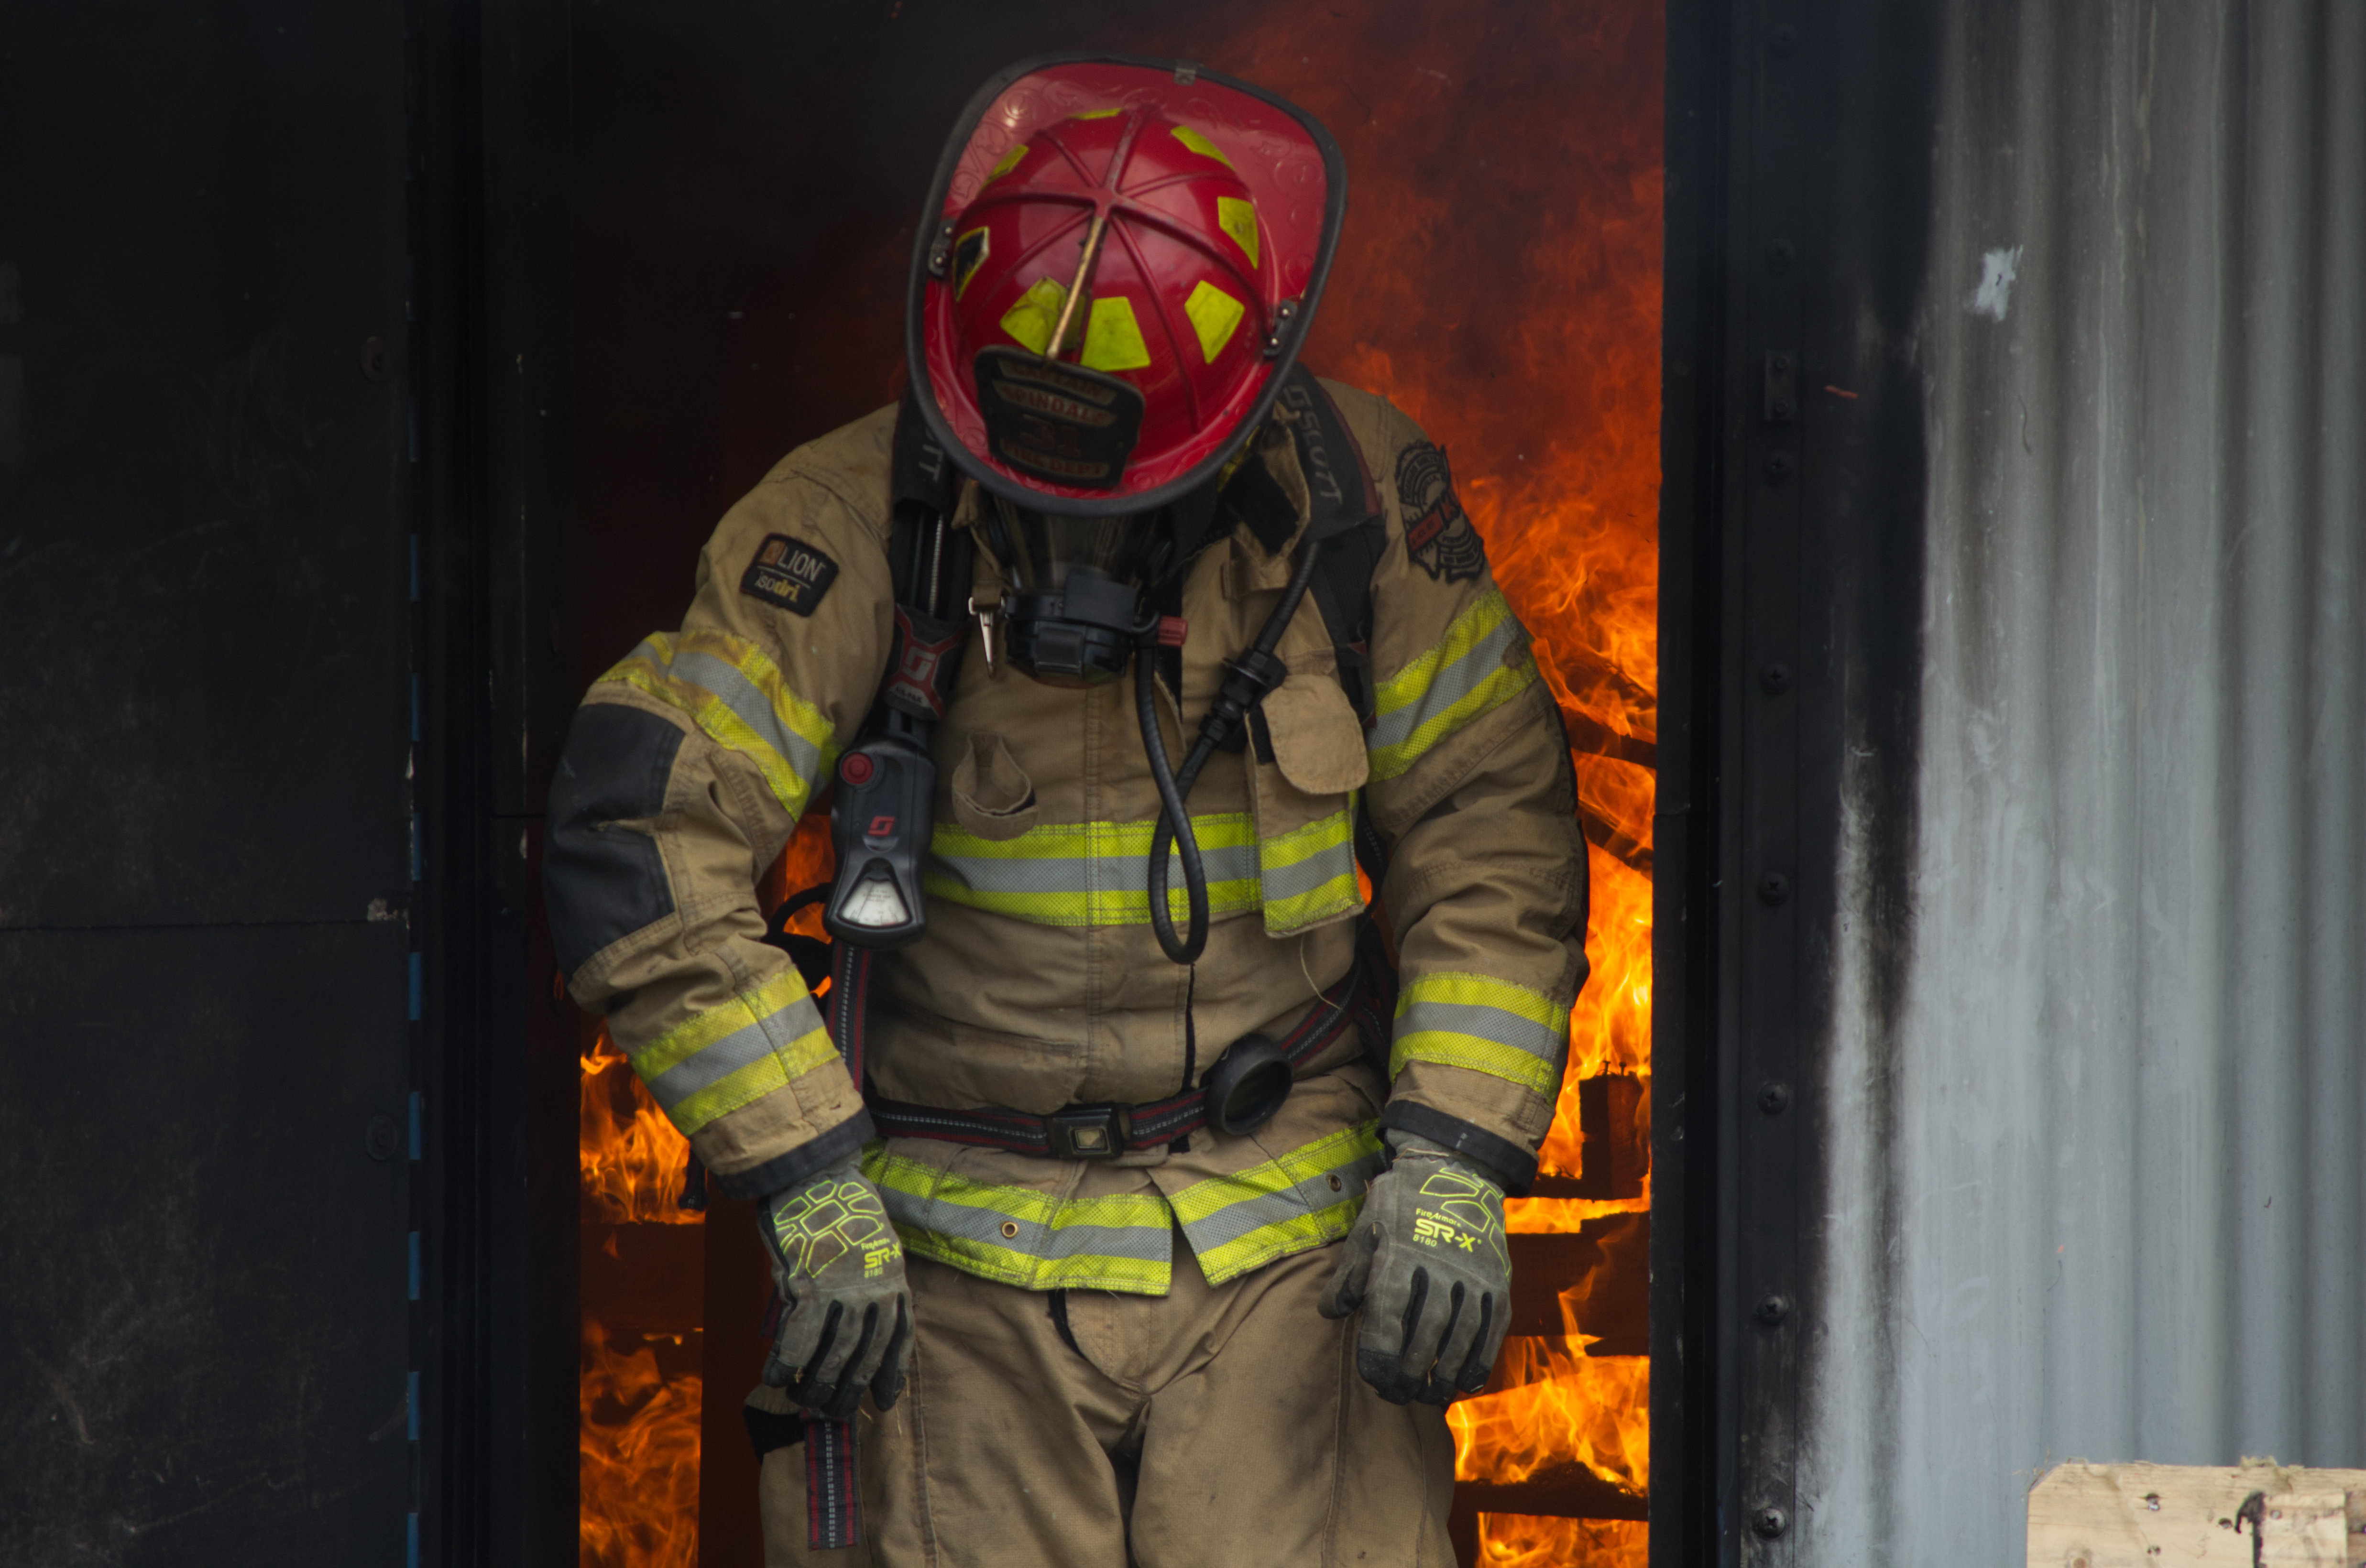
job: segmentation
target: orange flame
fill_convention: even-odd
[[[1576,1464],[1623,1491],[1639,1495],[1648,1492],[1648,1433],[1649,1361],[1641,1357],[1587,1358],[1572,1350],[1576,1340],[1507,1339],[1496,1376],[1517,1385],[1455,1404],[1447,1414],[1457,1445],[1457,1480],[1511,1484]],[[1642,1564],[1648,1553],[1648,1534],[1640,1522],[1583,1520],[1482,1513],[1479,1562],[1492,1568],[1566,1568],[1578,1564]]]
[[[1481,1513],[1479,1517],[1479,1562],[1484,1568],[1624,1568],[1647,1562],[1649,1540],[1647,1526],[1639,1521],[1613,1521],[1530,1517]]]
[[[1641,1357],[1589,1358],[1577,1351],[1575,1337],[1566,1339],[1524,1338],[1506,1340],[1496,1377],[1514,1386],[1451,1405],[1447,1415],[1457,1443],[1457,1479],[1504,1484],[1527,1480],[1549,1468],[1577,1463],[1628,1492],[1643,1493],[1648,1485],[1648,1431],[1620,1418],[1623,1410],[1648,1400],[1648,1361]],[[1556,1419],[1538,1419],[1539,1410],[1554,1412]]]
[[[646,1337],[637,1350],[612,1338],[588,1271],[582,1296],[579,1435],[579,1560],[585,1568],[692,1568],[696,1553],[703,1379],[682,1372],[668,1378]],[[617,1226],[701,1224],[704,1214],[681,1208],[688,1144],[654,1103],[603,1026],[582,1058],[579,1145],[584,1245],[619,1259]],[[682,1331],[697,1328],[695,1306]]]
[[[697,1557],[702,1379],[696,1375],[664,1376],[653,1348],[626,1350],[611,1344],[598,1321],[585,1316],[580,1381],[580,1562],[586,1568],[693,1568]]]
[[[615,1048],[603,1026],[589,1054],[582,1057],[579,1148],[584,1223],[604,1225],[702,1223],[703,1213],[680,1207],[687,1170],[687,1142],[643,1089],[625,1058]]]

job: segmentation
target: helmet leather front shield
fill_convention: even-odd
[[[1207,482],[1265,417],[1304,335],[1335,251],[1346,196],[1338,149],[1312,117],[1257,88],[1172,62],[1064,55],[1021,62],[986,84],[965,109],[932,183],[911,272],[906,338],[921,416],[960,466],[991,490],[1044,512],[1093,515],[1148,512]]]

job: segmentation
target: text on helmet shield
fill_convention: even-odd
[[[1077,487],[1114,488],[1140,436],[1144,404],[1141,391],[1124,381],[1069,364],[1048,363],[1022,349],[997,347],[980,352],[976,364],[980,409],[986,424],[990,454],[1001,462]]]

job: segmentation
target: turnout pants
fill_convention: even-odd
[[[860,1417],[863,1543],[846,1551],[808,1551],[803,1447],[775,1450],[763,1459],[760,1496],[768,1567],[893,1568],[1452,1568],[1447,1528],[1454,1450],[1441,1409],[1385,1403],[1354,1371],[1353,1320],[1324,1320],[1315,1304],[1338,1254],[1328,1247],[1290,1257],[1211,1289],[1178,1236],[1171,1294],[1161,1298],[1085,1291],[1034,1293],[978,1279],[927,1259],[907,1259],[917,1324],[907,1392],[891,1411]],[[790,1408],[778,1391],[759,1387],[749,1402],[779,1412]]]

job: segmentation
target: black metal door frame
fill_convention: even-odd
[[[1802,1439],[1816,1336],[1824,1150],[1823,1058],[1831,1023],[1844,828],[1853,898],[1898,940],[1876,939],[1868,994],[1878,1009],[1899,1002],[1887,953],[1903,951],[1917,744],[1926,445],[1917,331],[1928,230],[1939,10],[1865,0],[1713,0],[1671,11],[1662,561],[1662,711],[1655,969],[1653,1562],[1659,1567],[1804,1562],[1802,1515],[1815,1506]]]
[[[423,1030],[419,1075],[422,1168],[416,1207],[422,1253],[420,1537],[412,1564],[569,1566],[577,1562],[576,1052],[539,911],[540,808],[572,696],[558,651],[570,470],[572,311],[569,284],[569,18],[565,0],[408,0],[411,304],[406,379],[413,422],[422,742],[419,758]]]

